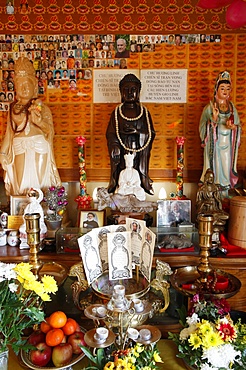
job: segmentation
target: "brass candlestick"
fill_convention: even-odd
[[[211,265],[209,263],[210,249],[212,245],[213,223],[214,219],[212,215],[207,214],[209,215],[204,214],[206,215],[201,215],[198,217],[199,225],[199,235],[200,257],[200,262],[198,266],[197,267],[197,271],[199,272],[200,276],[198,280],[202,286],[206,286],[208,279],[208,275],[211,273],[212,269]]]
[[[34,213],[32,214],[27,214],[24,216],[26,223],[27,242],[30,248],[29,255],[30,255],[29,260],[33,267],[33,271],[37,276],[38,271],[42,264],[39,262],[38,255],[40,240],[40,225],[39,227],[40,214],[38,213]]]
[[[200,257],[198,266],[188,266],[176,269],[170,279],[173,287],[180,292],[188,296],[192,296],[196,293],[201,293],[206,297],[214,296],[219,299],[222,298],[230,298],[238,292],[241,286],[241,281],[232,275],[220,270],[212,268],[209,261],[210,251],[212,244],[212,236],[214,232],[214,224],[215,220],[212,214],[202,214],[198,216],[199,226],[199,235]]]

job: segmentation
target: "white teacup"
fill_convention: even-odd
[[[98,307],[96,310],[97,316],[101,317],[105,317],[106,316],[107,310],[105,307]]]
[[[109,332],[109,330],[108,329],[103,327],[98,327],[100,328],[96,328],[96,332],[94,338],[99,341],[104,341],[108,338]]]
[[[150,339],[151,339],[151,331],[148,329],[141,329],[139,332],[140,337],[141,339],[146,341]]]
[[[133,340],[137,340],[137,339],[139,336],[139,331],[137,329],[133,328],[128,328],[127,333],[128,333],[128,337]]]
[[[125,294],[125,287],[122,285],[119,284],[114,286],[114,290],[115,294],[117,294],[119,296],[124,296]]]
[[[137,313],[142,312],[144,310],[144,306],[142,301],[139,299],[133,299],[134,307]]]

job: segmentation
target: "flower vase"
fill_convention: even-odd
[[[46,236],[49,237],[54,238],[56,234],[57,230],[59,230],[61,228],[62,224],[62,220],[50,220],[46,219],[45,221],[47,228],[47,232]]]
[[[8,370],[8,361],[9,355],[9,351],[8,349],[6,350],[2,352],[1,351],[0,349],[0,370]]]
[[[52,230],[53,231],[58,229],[61,228],[62,220],[50,220],[46,219],[45,222],[48,229],[48,230]]]

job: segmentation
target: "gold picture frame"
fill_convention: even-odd
[[[97,227],[101,227],[105,225],[105,210],[99,211],[96,209],[89,209],[85,210],[79,210],[78,219],[78,227],[81,228],[87,229],[89,232],[89,230]],[[87,216],[92,215],[92,217],[89,217]]]

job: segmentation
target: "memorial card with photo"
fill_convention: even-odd
[[[107,234],[108,244],[108,250],[109,272],[109,280],[126,279],[132,278],[132,267],[131,244],[131,232],[119,232],[117,233],[111,233]]]
[[[146,227],[146,222],[143,220],[136,219],[132,218],[126,218],[126,222],[127,230],[131,232],[131,241],[132,259],[132,263],[139,266],[140,264],[140,258],[144,237],[144,235]]]
[[[80,250],[84,268],[87,280],[89,285],[98,277],[102,274],[102,269],[100,256],[96,233],[95,235],[92,231],[78,238],[78,242]]]
[[[97,228],[96,228],[91,231],[95,236],[96,234],[99,251],[101,262],[103,272],[107,271],[109,267],[108,264],[108,246],[107,233],[108,235],[111,231],[111,226],[105,226]]]
[[[147,227],[145,230],[144,236],[144,240],[141,252],[140,259],[140,270],[141,272],[150,283],[151,277],[152,263],[154,251],[155,246],[156,234],[149,229]]]

